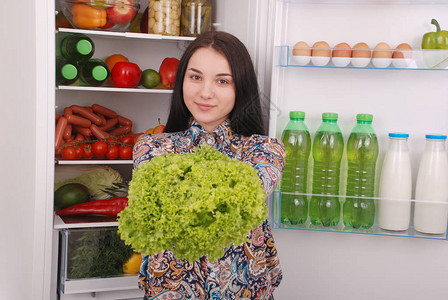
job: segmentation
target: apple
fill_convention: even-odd
[[[107,18],[109,22],[116,24],[125,24],[131,21],[134,17],[136,13],[134,6],[134,2],[131,0],[115,0],[113,4],[114,4],[113,7],[107,8]]]

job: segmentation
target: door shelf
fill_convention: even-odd
[[[313,61],[314,57],[304,56],[293,56],[293,46],[285,45],[275,47],[277,66],[282,67],[315,68],[328,68],[351,69],[360,69],[405,70],[448,70],[448,50],[442,50],[438,49],[430,50],[412,50],[412,57],[408,59],[390,59],[386,62],[387,59],[374,59],[376,58],[359,59],[356,61],[351,58],[348,58],[348,63],[342,64],[334,61],[334,59],[340,59],[342,58],[324,57],[318,57],[314,63]]]
[[[327,232],[348,233],[372,235],[389,236],[400,237],[417,238],[439,240],[447,240],[448,238],[447,233],[439,234],[427,234],[421,233],[415,230],[411,220],[411,224],[407,230],[401,231],[384,230],[378,226],[377,221],[370,229],[359,228],[358,230],[351,227],[346,227],[343,223],[341,214],[341,219],[336,226],[332,226],[314,225],[310,223],[309,216],[305,223],[294,225],[290,223],[281,223],[281,192],[277,190],[271,196],[272,200],[270,220],[273,228],[278,229],[297,230],[320,231]],[[342,210],[344,196],[335,196],[333,197],[340,197],[341,207]],[[378,208],[378,202],[379,198],[372,198],[375,202],[375,207]],[[311,196],[310,194],[301,194],[308,198],[308,203]],[[411,200],[412,204],[414,204],[416,200]],[[446,203],[437,205],[447,205]]]

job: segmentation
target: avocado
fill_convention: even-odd
[[[56,211],[78,204],[90,201],[90,195],[87,187],[81,184],[77,183],[70,183],[61,186],[55,191],[54,196],[54,206]]]

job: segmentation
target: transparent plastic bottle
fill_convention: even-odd
[[[411,212],[412,182],[411,160],[408,148],[408,142],[409,134],[405,133],[389,133],[389,146],[385,156],[381,171],[379,187],[378,218],[378,224],[380,228],[397,231],[406,230],[409,228]]]
[[[379,151],[378,146],[378,140],[372,125],[373,115],[369,114],[357,114],[357,124],[352,131],[347,142],[347,159],[348,160],[346,198],[343,207],[343,221],[345,226],[356,228],[369,228],[374,224],[375,214],[374,189],[375,191],[375,176],[376,164]]]
[[[312,197],[310,203],[309,215],[311,223],[315,225],[331,226],[335,226],[339,223],[340,219],[339,183],[340,177],[340,168],[344,147],[343,137],[337,122],[338,114],[334,113],[323,113],[322,118],[323,122],[318,129],[313,141],[313,146],[312,150],[314,163],[313,172]]]
[[[415,196],[414,219],[414,226],[416,231],[429,234],[441,234],[446,233],[448,216],[448,159],[445,146],[447,135],[426,135],[426,146],[420,164],[417,177]]]
[[[72,34],[66,36],[61,40],[59,50],[59,54],[66,59],[74,61],[84,61],[90,59],[93,55],[95,51],[95,46],[92,40],[87,36],[83,34],[78,33]]]
[[[302,224],[306,222],[308,215],[308,203],[306,194],[307,184],[308,162],[311,150],[311,139],[309,131],[304,122],[305,113],[301,111],[292,111],[289,113],[290,119],[282,135],[282,140],[284,144],[286,152],[286,162],[280,186],[281,193],[281,223]]]
[[[91,86],[101,86],[108,79],[110,75],[110,71],[106,63],[99,59],[91,59],[84,62],[79,62],[79,78],[85,83]]]
[[[69,85],[75,83],[78,78],[78,69],[76,63],[62,58],[57,58],[56,61],[56,84],[59,85]]]

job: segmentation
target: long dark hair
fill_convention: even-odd
[[[188,47],[184,53],[180,61],[176,77],[175,85],[172,97],[170,111],[165,130],[165,132],[174,132],[186,130],[188,128],[191,115],[184,102],[183,95],[183,83],[188,63],[191,57],[197,49],[210,47],[222,54],[226,57],[230,65],[235,85],[236,94],[235,105],[229,116],[231,123],[231,129],[237,133],[244,136],[249,136],[253,134],[262,134],[264,129],[261,113],[261,108],[258,84],[251,58],[244,44],[236,37],[228,33],[217,31],[209,31],[198,36]]]

